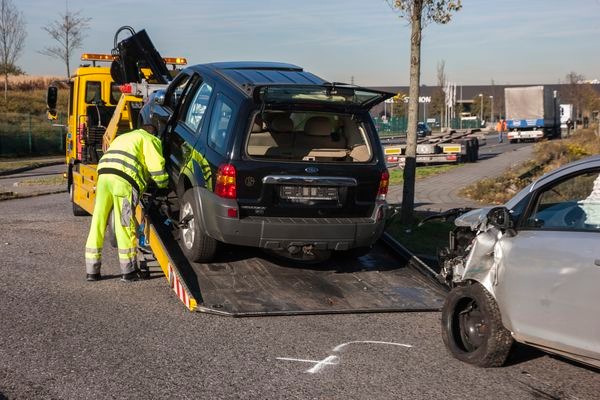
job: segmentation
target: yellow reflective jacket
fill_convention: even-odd
[[[159,188],[166,188],[168,184],[168,176],[165,170],[165,161],[162,155],[162,147],[159,139],[142,129],[138,129],[120,135],[113,140],[108,149],[101,158],[98,164],[98,174],[112,174],[120,176],[128,181],[135,188],[142,193],[145,189],[150,178],[154,180]]]

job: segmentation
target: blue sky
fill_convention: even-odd
[[[135,30],[146,29],[162,56],[185,56],[192,64],[218,61],[243,60],[283,61],[297,64],[329,80],[348,82],[354,77],[355,83],[362,85],[406,85],[409,80],[409,25],[392,11],[385,0],[315,0],[110,0],[94,1],[69,0],[69,8],[92,18],[83,49],[76,51],[77,60],[83,51],[108,53],[113,46],[114,33],[121,25],[131,25]],[[448,79],[464,85],[490,83],[492,79],[498,84],[557,83],[571,71],[576,71],[589,79],[600,78],[600,0],[463,0],[463,8],[448,25],[430,25],[424,30],[422,60],[422,84],[436,85],[436,64],[444,59]],[[28,34],[25,50],[18,63],[29,75],[63,75],[66,70],[61,61],[38,54],[51,40],[41,27],[58,18],[65,5],[65,1],[29,0],[12,0],[25,15]]]

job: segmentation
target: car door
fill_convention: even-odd
[[[496,282],[496,295],[505,323],[519,340],[535,343],[543,346],[589,357],[600,359],[600,318],[598,314],[600,274],[600,176],[598,169],[579,173],[546,185],[537,191],[521,221],[516,235],[506,235],[501,238],[495,250],[495,258],[499,264]]]
[[[195,74],[191,74],[181,73],[169,87],[165,95],[164,106],[162,107],[165,112],[160,117],[161,120],[159,125],[163,128],[163,149],[166,162],[166,168],[171,178],[176,182],[181,170],[181,166],[185,160],[185,156],[183,151],[186,139],[185,134],[184,136],[177,134],[177,126],[184,113],[185,100],[189,97],[190,93],[198,82],[200,78]]]
[[[179,176],[187,165],[189,174],[193,173],[193,166],[188,164],[189,160],[202,158],[202,156],[195,147],[204,131],[205,119],[208,115],[207,111],[212,98],[213,84],[203,80],[201,76],[196,74],[192,79],[191,88],[184,97],[181,104],[178,108],[178,114],[173,125],[173,129],[171,135],[174,146],[178,147],[172,151],[177,152],[173,156],[173,176]]]

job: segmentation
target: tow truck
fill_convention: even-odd
[[[145,194],[136,209],[136,218],[150,250],[138,249],[139,266],[151,275],[164,274],[176,295],[188,310],[231,316],[249,316],[400,311],[432,311],[441,309],[447,288],[435,281],[436,273],[427,265],[411,255],[387,233],[367,255],[357,258],[337,258],[318,265],[308,265],[287,260],[258,250],[234,247],[221,251],[215,262],[202,264],[188,261],[179,246],[177,230],[190,221],[178,221],[170,216],[177,215],[170,200]],[[187,63],[184,58],[163,59],[155,49],[144,29],[136,33],[130,26],[117,30],[112,54],[84,54],[82,60],[94,64],[80,67],[70,81],[69,108],[66,142],[67,185],[75,216],[91,214],[94,206],[98,160],[115,137],[137,126],[140,109],[152,91],[167,86],[177,72],[175,67]],[[48,117],[56,119],[57,88],[51,85],[48,89]],[[118,43],[116,38],[126,29],[132,34]],[[112,62],[111,67],[96,66],[96,62]],[[175,66],[171,71],[167,64]]]

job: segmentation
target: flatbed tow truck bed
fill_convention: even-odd
[[[185,258],[170,228],[164,224],[165,218],[153,209],[145,209],[142,204],[136,212],[140,223],[145,212],[146,233],[154,255],[146,255],[144,260],[153,275],[162,270],[176,294],[189,310],[236,317],[251,316],[346,313],[429,311],[440,311],[446,292],[445,288],[434,280],[434,272],[417,259],[412,258],[388,235],[379,241],[370,253],[357,259],[339,257],[317,265],[298,264],[272,256],[256,249],[231,246],[224,246],[219,259],[215,262],[206,264],[192,263]]]

